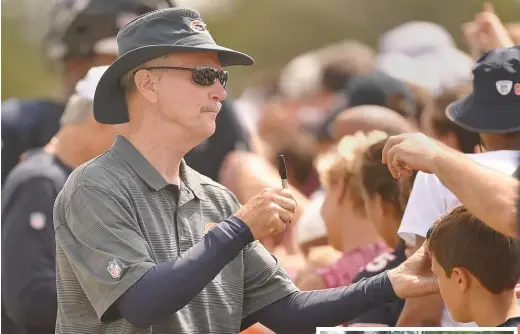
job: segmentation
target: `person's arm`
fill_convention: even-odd
[[[284,284],[278,284],[273,280],[258,280],[263,284],[255,284],[254,293],[245,296],[244,305],[244,318],[242,324],[243,329],[258,321],[278,333],[314,333],[315,328],[319,326],[335,326],[347,322],[357,316],[385,302],[393,301],[399,298],[409,298],[432,294],[438,292],[437,280],[431,272],[431,260],[424,244],[421,248],[408,259],[398,267],[375,276],[344,287],[324,290],[303,292],[295,291],[287,294],[290,290],[286,289],[282,293],[278,293]],[[258,301],[252,300],[257,297]]]
[[[482,165],[461,154],[446,150],[443,154],[439,154],[433,161],[433,171],[445,185],[464,205],[469,211],[489,226],[501,233],[514,237],[518,237],[517,220],[516,222],[518,192],[520,188],[520,182],[514,178]],[[494,194],[488,197],[484,194]]]
[[[346,322],[380,304],[398,299],[386,272],[384,273],[345,287],[315,291],[295,292],[254,312],[243,320],[242,329],[258,321],[277,333],[314,333],[318,326],[336,326]]]
[[[2,208],[2,292],[4,304],[9,315],[16,323],[28,327],[53,328],[55,325],[57,308],[54,233],[52,217],[53,204],[56,193],[53,182],[43,177],[26,181],[10,193],[10,198],[3,199],[7,205]]]
[[[109,191],[95,187],[80,187],[70,198],[70,202],[64,204],[66,221],[61,218],[57,219],[56,240],[58,247],[63,250],[78,279],[101,321],[106,322],[116,320],[123,317],[135,326],[144,328],[148,327],[185,306],[224,268],[227,263],[240,254],[241,250],[254,239],[250,229],[238,219],[232,217],[223,221],[209,231],[203,239],[176,259],[157,265],[149,251],[149,247],[131,213],[131,204],[120,196]],[[55,212],[59,217],[61,212]]]
[[[418,170],[436,175],[442,182],[466,207],[469,211],[493,229],[510,236],[518,237],[517,222],[516,217],[518,192],[520,188],[520,182],[514,178],[479,164],[463,154],[452,149],[422,134],[402,134],[402,135],[390,137],[383,151],[383,163],[387,164],[392,175],[397,178],[401,175],[409,175],[411,170]]]

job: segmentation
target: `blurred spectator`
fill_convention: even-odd
[[[412,21],[400,25],[393,28],[384,33],[380,38],[378,42],[378,51],[380,54],[399,53],[414,57],[422,54],[435,53],[445,49],[455,48],[455,43],[449,32],[444,28],[435,23],[422,21]]]
[[[316,132],[317,138],[323,142],[331,141],[336,135],[334,132],[334,121],[345,109],[365,105],[372,105],[383,106],[393,110],[411,122],[415,122],[416,116],[416,110],[412,93],[404,83],[385,74],[380,71],[352,78],[346,87],[347,97],[345,103],[337,106],[331,110],[324,121],[318,128]]]
[[[103,125],[95,121],[92,112],[92,101],[97,83],[107,67],[97,67],[90,70],[85,78],[78,82],[75,93],[71,97],[61,118],[61,127],[55,137],[55,144],[48,149],[35,149],[28,153],[25,159],[15,167],[5,182],[2,199],[2,273],[2,298],[6,312],[19,328],[17,333],[35,334],[54,333],[57,311],[55,250],[53,216],[54,201],[74,168],[107,150],[113,142],[115,135],[124,133],[126,125],[116,126]]]
[[[443,27],[431,22],[413,21],[398,26],[388,31],[380,37],[378,50],[379,54],[376,61],[378,70],[407,83],[417,85],[427,90],[431,95],[436,95],[441,91],[471,80],[471,69],[473,65],[472,59],[461,51],[457,49],[452,37]]]
[[[361,155],[368,146],[386,136],[383,132],[374,131],[366,134],[359,132],[352,136],[346,136],[339,142],[337,149],[333,150],[320,161],[319,170],[321,182],[325,189],[325,198],[321,209],[321,213],[327,228],[327,235],[331,246],[343,253],[343,257],[331,266],[302,273],[296,282],[301,289],[308,290],[320,289],[344,286],[350,283],[361,267],[389,248],[384,244],[366,215],[361,190],[361,182],[359,172],[359,166]]]
[[[400,239],[397,233],[412,187],[415,175],[397,180],[393,178],[388,169],[382,162],[382,152],[387,139],[385,138],[369,147],[363,154],[361,165],[362,190],[365,206],[365,211],[368,217],[375,227],[378,233],[392,250],[381,254],[365,266],[352,281],[357,283],[360,279],[374,276],[385,270],[394,268],[406,260],[404,240]],[[390,326],[395,326],[404,305],[404,300],[385,304],[362,315],[351,321],[353,323],[376,324]]]
[[[395,111],[382,106],[370,105],[363,105],[346,109],[338,115],[332,127],[335,139],[339,139],[347,135],[351,135],[358,131],[368,132],[374,130],[380,130],[390,135],[398,134],[408,132],[414,132],[418,129],[408,120]]]
[[[438,96],[433,99],[428,105],[421,119],[421,129],[427,135],[437,139],[449,146],[464,153],[475,153],[481,151],[481,147],[479,147],[480,141],[478,134],[469,131],[450,121],[447,117],[445,111],[448,105],[468,95],[471,91],[471,85],[464,84],[446,90]]]
[[[394,111],[384,107],[369,105],[361,105],[363,106],[352,107],[341,112],[335,120],[333,126],[333,132],[335,136],[330,143],[322,144],[318,151],[325,151],[334,145],[334,141],[339,141],[342,137],[353,135],[358,131],[367,132],[374,130],[380,130],[389,134],[396,134],[417,131],[413,124]],[[319,191],[313,194],[306,211],[303,212],[301,220],[297,223],[297,238],[300,243],[302,250],[306,253],[312,246],[325,245],[327,244],[325,223],[319,213],[325,196],[323,191]]]
[[[297,128],[309,130],[313,128],[322,121],[325,116],[325,112],[335,104],[344,99],[343,87],[351,78],[373,72],[375,52],[370,48],[359,41],[346,40],[346,41],[330,44],[318,49],[307,52],[291,60],[281,71],[278,84],[279,96],[274,102],[287,114],[287,120]],[[259,132],[262,137],[268,131],[259,124]]]
[[[22,154],[29,149],[41,147],[47,144],[59,129],[59,121],[64,109],[66,101],[72,93],[77,82],[84,77],[89,69],[94,66],[110,65],[115,59],[117,54],[116,34],[122,26],[139,15],[157,8],[160,4],[165,5],[163,1],[141,0],[115,0],[111,1],[93,0],[86,3],[79,0],[58,0],[53,3],[49,19],[50,27],[44,41],[45,51],[45,57],[61,75],[62,95],[60,101],[45,100],[41,99],[27,100],[11,99],[2,103],[1,114],[2,152],[2,170],[1,181],[3,185],[7,175],[19,161]]]
[[[476,14],[473,21],[463,24],[462,29],[463,35],[470,51],[474,59],[476,60],[486,53],[495,48],[504,47],[510,47],[515,45],[507,29],[495,12],[491,2],[485,2],[480,12]]]

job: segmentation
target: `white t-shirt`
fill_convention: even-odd
[[[415,239],[416,235],[424,237],[435,221],[440,218],[450,209],[461,204],[454,194],[445,187],[436,175],[419,172],[416,177],[398,232],[399,236],[410,245],[415,245]],[[465,154],[482,165],[489,167],[506,174],[512,175],[518,166],[520,156],[518,151],[513,151],[504,150],[473,154]]]
[[[327,236],[327,231],[326,226],[321,215],[321,210],[325,197],[325,192],[320,189],[313,193],[310,198],[310,202],[307,207],[303,212],[297,224],[296,231],[296,237],[299,244],[304,243]]]
[[[434,174],[428,174],[419,172],[416,177],[413,187],[398,233],[401,238],[411,245],[415,245],[416,241],[416,235],[424,237],[435,221],[440,218],[450,209],[461,204],[452,192],[448,190]],[[506,174],[512,175],[518,166],[520,155],[518,151],[513,151],[503,150],[474,154],[467,154],[468,157],[485,166],[489,167]],[[476,323],[458,323],[454,321],[446,308],[444,308],[441,321],[441,326],[446,327],[458,327],[462,326],[475,327]]]

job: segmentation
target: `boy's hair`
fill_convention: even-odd
[[[455,267],[462,267],[472,273],[486,289],[495,294],[501,293],[507,290],[513,290],[520,278],[520,241],[502,234],[492,229],[470,213],[464,206],[458,206],[442,218],[428,231],[427,238],[430,252],[449,277]]]

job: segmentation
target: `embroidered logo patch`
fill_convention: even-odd
[[[119,265],[116,260],[117,259],[112,259],[114,260],[110,261],[107,267],[107,269],[110,275],[115,279],[119,279],[121,274],[121,269]]]
[[[497,90],[500,94],[504,96],[510,93],[511,90],[513,86],[513,82],[509,80],[501,80],[496,82],[496,86]]]
[[[195,32],[202,33],[206,31],[206,24],[200,20],[193,20],[190,24],[190,29]]]
[[[46,221],[46,216],[41,212],[34,212],[30,214],[30,225],[33,229],[38,230],[42,229],[45,227]]]

